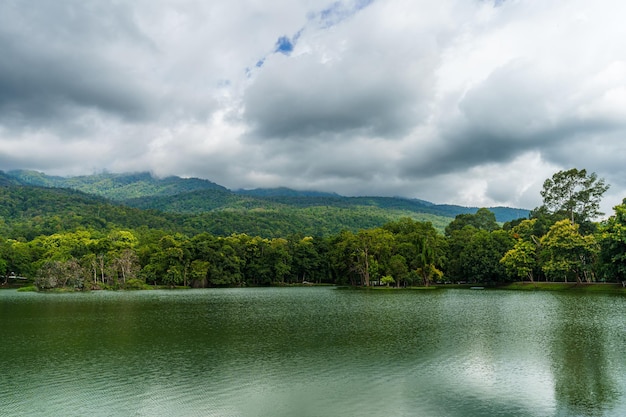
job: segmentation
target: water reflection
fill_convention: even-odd
[[[615,374],[616,364],[611,363],[611,355],[607,350],[611,345],[609,329],[602,321],[606,319],[606,312],[597,310],[597,304],[590,303],[590,299],[581,296],[557,297],[559,319],[554,322],[555,333],[551,349],[552,368],[555,382],[554,391],[561,411],[559,415],[603,416],[614,407],[619,396],[624,394],[618,390],[619,386]]]
[[[0,361],[0,415],[59,416],[85,415],[290,417],[295,416],[410,416],[451,417],[498,416],[524,417],[581,416],[626,416],[623,388],[626,384],[626,362],[622,357],[626,343],[626,301],[623,297],[585,296],[489,291],[383,292],[339,291],[328,288],[276,288],[81,294],[26,294],[0,291],[0,357],[17,359]]]

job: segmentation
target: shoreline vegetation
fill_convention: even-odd
[[[588,294],[598,293],[626,295],[626,285],[619,283],[587,283],[565,282],[539,282],[521,281],[515,282],[492,284],[482,284],[478,283],[468,284],[435,284],[427,286],[409,286],[405,287],[385,286],[368,286],[370,287],[338,285],[322,283],[300,283],[278,284],[267,286],[275,288],[308,287],[334,287],[339,290],[376,291],[376,292],[437,291],[452,289],[481,290],[537,291],[546,292],[560,292]],[[34,285],[13,285],[0,287],[0,289],[15,289],[19,292],[61,293],[82,292],[86,291],[72,288],[58,288],[46,290],[40,290]],[[103,289],[94,289],[89,291],[125,291],[148,290],[182,290],[195,289],[191,287],[177,286],[173,287],[161,285],[146,285],[141,287],[118,289],[109,288]],[[238,287],[241,288],[258,288],[263,286]]]
[[[499,290],[522,291],[547,291],[558,292],[581,293],[603,293],[622,294],[626,295],[626,287],[620,283],[591,283],[561,282],[539,282],[522,281],[500,284],[481,284],[477,283],[469,284],[436,284],[428,286],[412,286],[399,288],[382,286],[366,287],[340,287],[340,288],[371,291],[413,291],[436,290],[458,289],[477,290]]]
[[[99,229],[58,225],[53,234],[39,233],[35,223],[24,222],[22,233],[17,229],[0,239],[0,283],[32,285],[42,291],[138,290],[152,288],[260,287],[317,284],[371,288],[455,288],[453,283],[466,284],[457,288],[483,289],[492,288],[527,290],[608,291],[623,292],[622,283],[626,281],[626,199],[614,209],[616,214],[598,223],[600,197],[608,187],[602,180],[584,170],[560,171],[545,182],[543,191],[544,205],[533,210],[528,216],[499,225],[493,212],[482,207],[473,214],[459,214],[446,226],[443,234],[429,222],[423,222],[407,217],[386,223],[379,227],[351,231],[346,229],[335,235],[310,236],[300,233],[271,238],[239,232],[224,236],[210,234],[198,223],[193,234],[189,235],[143,224],[123,229],[113,226]]]

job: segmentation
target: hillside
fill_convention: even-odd
[[[1,213],[7,225],[14,225],[18,219],[40,219],[59,217],[71,227],[107,227],[112,224],[121,227],[136,227],[143,225],[194,234],[206,231],[218,235],[245,233],[269,237],[298,233],[312,235],[329,235],[344,229],[355,230],[380,226],[388,222],[404,217],[430,222],[441,231],[458,214],[475,212],[477,208],[434,204],[423,200],[394,197],[345,197],[334,194],[292,190],[287,188],[231,191],[207,180],[172,177],[161,179],[153,177],[149,173],[115,174],[108,173],[76,177],[56,177],[32,171],[12,171],[5,174],[0,172],[0,185],[6,187],[4,199],[14,203],[25,196],[30,196],[22,209],[6,212],[6,208]],[[529,215],[527,210],[505,208],[491,208],[500,223]],[[50,226],[38,229],[52,230]]]
[[[118,174],[104,173],[85,176],[67,177],[50,176],[36,171],[17,170],[8,172],[5,177],[15,180],[22,184],[49,187],[69,188],[104,197],[138,208],[159,210],[176,213],[202,213],[216,210],[237,209],[273,208],[335,207],[339,208],[372,207],[384,209],[399,210],[452,218],[459,214],[475,213],[478,208],[444,204],[434,204],[425,200],[396,197],[345,197],[337,194],[313,191],[300,191],[282,187],[267,189],[239,190],[233,191],[207,180],[195,178],[182,178],[174,176],[161,179],[146,173]],[[497,221],[504,222],[528,216],[529,210],[504,207],[489,208],[496,216]]]
[[[89,195],[75,190],[49,188],[9,184],[0,186],[0,235],[16,239],[22,238],[29,240],[39,235],[48,235],[62,231],[86,228],[97,230],[109,230],[115,228],[138,228],[142,226],[174,231],[180,230],[183,223],[182,219],[170,214],[141,210],[114,204],[101,197]]]
[[[355,231],[379,226],[402,217],[412,217],[417,220],[429,221],[440,230],[444,229],[451,219],[425,214],[418,214],[397,210],[387,210],[368,207],[354,208],[321,207],[295,208],[287,207],[219,210],[197,214],[180,214],[138,209],[111,202],[101,197],[89,195],[76,190],[7,184],[0,175],[0,210],[0,235],[6,238],[32,240],[36,236],[77,229],[108,230],[119,228],[124,229],[136,229],[144,227],[172,232],[180,232],[191,236],[204,232],[224,236],[240,233],[265,237],[280,237],[295,234],[323,236],[333,235],[344,229]]]
[[[157,178],[146,172],[142,173],[119,174],[105,173],[83,176],[69,177],[49,176],[40,172],[23,170],[8,171],[7,176],[11,177],[25,185],[30,185],[55,188],[68,188],[118,201],[149,196],[168,196],[195,191],[206,190],[212,190],[229,192],[226,188],[206,180],[195,178],[183,178],[175,177]]]

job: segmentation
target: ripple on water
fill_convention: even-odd
[[[1,356],[21,359],[0,362],[0,415],[39,416],[274,416],[460,416],[556,416],[573,410],[582,415],[625,416],[624,393],[612,398],[607,387],[626,387],[626,367],[621,354],[626,346],[623,321],[626,305],[624,298],[572,298],[550,294],[476,291],[400,292],[375,293],[314,288],[292,288],[81,294],[76,296],[28,295],[23,299],[15,292],[6,304],[0,291]],[[605,389],[606,393],[586,395],[576,387],[595,380],[594,389]],[[576,408],[575,396],[592,405]],[[595,352],[591,360],[580,360],[589,349]]]

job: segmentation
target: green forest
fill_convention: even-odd
[[[306,196],[270,196],[268,200],[257,200],[247,195],[238,204],[249,202],[252,206],[245,210],[224,209],[216,212],[183,213],[121,205],[107,198],[65,188],[48,188],[55,184],[26,184],[9,175],[0,176],[0,273],[4,286],[23,280],[40,290],[140,289],[154,286],[187,287],[250,286],[305,284],[408,287],[448,283],[478,283],[490,285],[518,281],[578,282],[583,283],[626,281],[626,198],[605,221],[597,222],[600,200],[608,187],[603,180],[585,170],[572,169],[558,172],[545,181],[542,193],[543,204],[524,217],[499,223],[494,211],[487,208],[457,214],[454,218],[390,207],[383,208],[372,205],[352,205],[352,200],[346,200],[344,207],[311,204]],[[191,193],[206,192],[204,183],[193,182]],[[299,208],[283,203],[290,198],[300,202]],[[219,186],[210,183],[215,192],[226,193]],[[337,197],[330,195],[316,195],[326,201]],[[200,201],[203,194],[195,194],[194,200]]]

